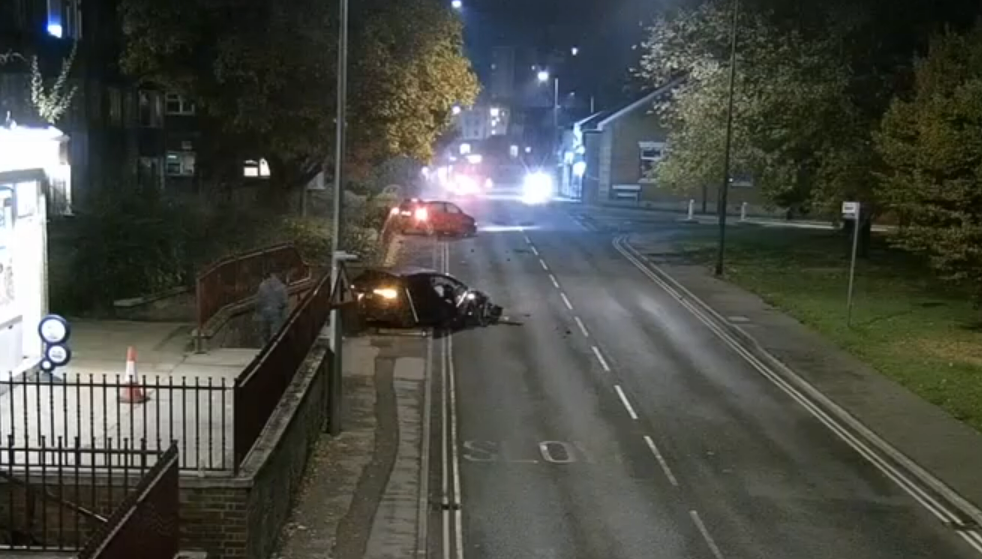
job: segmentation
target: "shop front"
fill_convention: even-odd
[[[0,126],[0,380],[5,380],[30,370],[40,362],[42,345],[38,332],[39,323],[48,311],[47,276],[47,208],[45,193],[55,184],[63,191],[70,192],[66,184],[70,176],[70,170],[63,156],[66,137],[56,128],[28,128],[12,126]]]

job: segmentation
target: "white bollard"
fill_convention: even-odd
[[[694,218],[694,207],[695,201],[691,198],[688,203],[687,218],[688,221],[692,221]]]
[[[741,205],[740,221],[745,221],[746,219],[747,203],[743,202]]]

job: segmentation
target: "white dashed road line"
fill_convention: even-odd
[[[535,254],[533,255],[539,256],[539,252],[535,246],[534,245],[530,245],[531,251]]]
[[[539,261],[541,266],[544,270],[548,271],[549,269],[546,263],[543,259],[540,258]]]
[[[573,310],[573,307],[570,301],[566,295],[566,294],[561,292],[561,297],[565,305],[569,310]]]
[[[723,559],[723,555],[719,548],[708,531],[697,511],[694,510],[690,510],[690,515],[710,549],[713,555],[717,559]]]
[[[670,468],[651,437],[645,434],[644,438],[648,446],[654,455],[664,472],[669,481],[673,486],[678,487],[678,482]]]
[[[615,389],[621,401],[628,412],[632,420],[637,420],[638,416],[633,407],[628,400],[623,390],[620,385],[615,385]]]
[[[581,333],[585,336],[583,337],[589,337],[589,333],[581,319],[577,316],[578,317],[574,317],[575,321],[580,329]]]
[[[597,359],[600,363],[605,372],[612,372],[609,366],[598,347],[595,345],[591,347],[593,352]]]

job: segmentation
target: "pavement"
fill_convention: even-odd
[[[483,226],[477,237],[435,248],[437,266],[490,293],[522,326],[499,325],[439,340],[439,378],[435,380],[430,483],[432,507],[429,554],[474,558],[524,557],[535,558],[747,557],[964,558],[977,556],[978,533],[966,518],[951,520],[952,508],[939,487],[926,487],[903,460],[870,443],[862,430],[815,407],[818,396],[764,373],[770,366],[736,343],[732,345],[688,307],[679,289],[665,290],[614,246],[612,232],[588,231],[562,207],[531,208],[509,200],[479,200],[461,205]],[[957,467],[968,453],[954,445],[979,446],[977,439],[939,434],[932,451]],[[685,224],[653,218],[625,229],[667,235]],[[823,362],[834,350],[807,338],[799,341],[811,361]],[[827,368],[841,376],[856,375],[855,369],[829,361]],[[733,321],[756,324],[757,316],[743,308]],[[890,413],[904,416],[912,402],[898,399]],[[797,333],[785,327],[783,345],[791,347]],[[807,366],[788,351],[788,368]],[[740,295],[726,291],[719,300],[740,299]],[[968,478],[979,468],[964,468]]]

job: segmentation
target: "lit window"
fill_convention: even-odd
[[[193,176],[195,171],[195,153],[186,151],[169,151],[166,156],[166,174],[169,176]]]
[[[270,169],[267,160],[263,159],[257,160],[247,160],[244,162],[243,173],[243,177],[258,178],[266,178],[270,177]]]
[[[166,115],[194,115],[196,111],[195,104],[182,95],[172,93],[168,93],[166,96]]]

